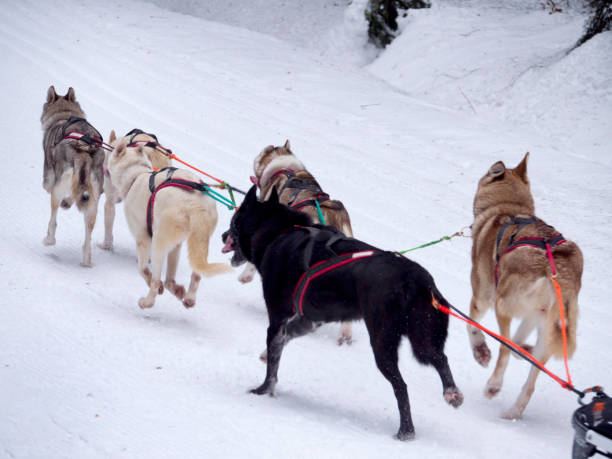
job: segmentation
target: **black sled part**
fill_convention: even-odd
[[[572,423],[575,433],[572,451],[572,459],[583,459],[591,457],[597,454],[605,457],[612,458],[612,399],[605,394],[600,387],[589,404],[585,404],[576,410],[572,417]]]

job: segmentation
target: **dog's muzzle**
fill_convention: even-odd
[[[224,232],[222,236],[222,239],[224,243],[224,247],[222,249],[222,253],[227,253],[231,252],[235,250],[235,242],[233,238],[229,233],[229,229],[228,231]]]

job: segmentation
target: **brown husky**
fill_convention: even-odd
[[[124,140],[130,144],[142,144],[144,152],[152,166],[153,170],[159,170],[171,166],[172,162],[169,156],[163,153],[165,149],[157,148],[158,143],[156,135],[142,132],[136,128],[122,138],[117,139],[114,129],[110,132],[109,143],[113,145],[120,143]],[[105,200],[104,213],[105,235],[103,243],[98,246],[105,250],[113,250],[113,227],[115,215],[115,205],[122,201],[117,188],[112,182],[108,170],[108,161],[111,153],[107,152],[104,164],[104,192],[106,196]]]
[[[567,339],[567,356],[571,356],[575,350],[578,307],[577,299],[580,288],[583,263],[582,253],[576,244],[563,238],[556,230],[535,216],[534,204],[527,176],[527,154],[515,169],[507,169],[502,161],[496,162],[480,180],[474,201],[474,212],[471,284],[473,291],[470,310],[471,318],[478,321],[491,306],[494,306],[501,335],[509,339],[512,318],[522,318],[521,322],[512,340],[527,350],[544,365],[551,356],[563,357],[563,344],[559,305],[551,279],[552,267],[547,255],[548,246],[558,273],[556,278],[562,289]],[[503,418],[513,419],[520,418],[533,392],[539,370],[532,368],[526,382],[513,406],[502,414]],[[500,392],[510,352],[505,346],[501,346],[495,369],[485,388],[485,397],[492,398]],[[468,325],[468,332],[474,357],[479,364],[486,367],[492,356],[481,331]],[[536,345],[528,346],[524,342],[535,328],[537,332]]]
[[[43,107],[41,121],[44,134],[43,140],[44,158],[43,187],[51,196],[51,214],[46,237],[43,242],[46,246],[56,244],[55,234],[57,225],[57,212],[59,205],[68,210],[75,201],[79,211],[84,212],[85,228],[85,238],[81,266],[91,267],[91,234],[96,220],[98,200],[102,192],[104,152],[102,148],[102,137],[96,129],[86,121],[85,114],[76,100],[74,88],[70,88],[65,96],[56,95],[54,86],[50,86],[47,93],[47,100]]]
[[[268,146],[258,155],[254,162],[254,170],[255,176],[250,179],[260,190],[260,196],[262,200],[268,200],[273,188],[277,189],[280,203],[299,210],[309,215],[315,223],[321,223],[316,202],[318,203],[326,225],[332,226],[340,230],[348,237],[353,237],[352,229],[348,212],[340,201],[330,200],[328,195],[324,193],[314,178],[292,152],[289,140],[282,147]],[[337,344],[350,343],[352,338],[351,322],[343,322]],[[243,282],[251,281],[255,272],[254,266],[249,263],[239,278]]]
[[[126,219],[130,230],[136,240],[138,255],[139,271],[149,288],[148,296],[139,299],[139,307],[151,308],[158,294],[163,293],[164,287],[176,296],[188,308],[194,306],[201,275],[208,277],[231,271],[230,267],[222,263],[207,263],[209,240],[217,223],[217,213],[215,201],[198,189],[200,182],[198,177],[188,171],[170,168],[154,172],[142,145],[128,146],[124,137],[123,141],[111,143],[114,148],[108,161],[110,177],[123,200]],[[192,268],[191,280],[188,290],[176,283],[175,279],[182,242],[187,241],[189,262]],[[167,261],[165,281],[162,285],[161,277],[164,257]],[[151,271],[147,266],[151,260]]]

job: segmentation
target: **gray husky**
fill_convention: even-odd
[[[41,118],[43,133],[44,164],[43,187],[51,196],[51,214],[46,238],[42,242],[46,245],[54,245],[56,241],[55,236],[57,211],[59,206],[67,210],[76,202],[77,208],[84,214],[85,228],[85,241],[83,247],[83,257],[81,266],[91,267],[91,234],[96,220],[98,200],[102,190],[104,178],[103,173],[103,165],[105,156],[102,137],[96,129],[86,121],[85,115],[75,97],[74,89],[70,88],[65,96],[59,96],[52,85],[48,90]]]

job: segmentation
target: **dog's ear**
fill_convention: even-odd
[[[246,195],[244,200],[241,206],[242,207],[246,205],[252,205],[252,204],[257,202],[257,188],[254,184],[249,190]]]
[[[499,178],[503,176],[506,170],[506,168],[503,162],[499,161],[492,165],[487,174],[490,177],[496,179],[494,178]]]
[[[117,138],[116,139],[116,134],[114,130],[111,130],[110,134],[109,135],[109,143],[111,143],[115,142]]]
[[[124,142],[122,142],[115,148],[114,153],[115,157],[119,157],[123,156],[126,152],[126,143]]]
[[[284,148],[287,150],[291,151],[291,147],[289,139],[287,139],[284,145]]]
[[[278,192],[276,186],[273,186],[271,192],[270,196],[268,200],[270,202],[277,204],[279,203],[279,197]]]
[[[70,87],[65,97],[68,100],[72,102],[75,102],[76,98],[74,89],[71,87]]]
[[[513,173],[523,181],[523,182],[528,183],[527,172],[527,161],[529,156],[529,152],[527,152],[524,157],[522,161],[513,169]]]
[[[56,98],[58,97],[54,87],[52,84],[48,89],[47,96],[47,103],[55,102],[54,101],[58,99]]]

